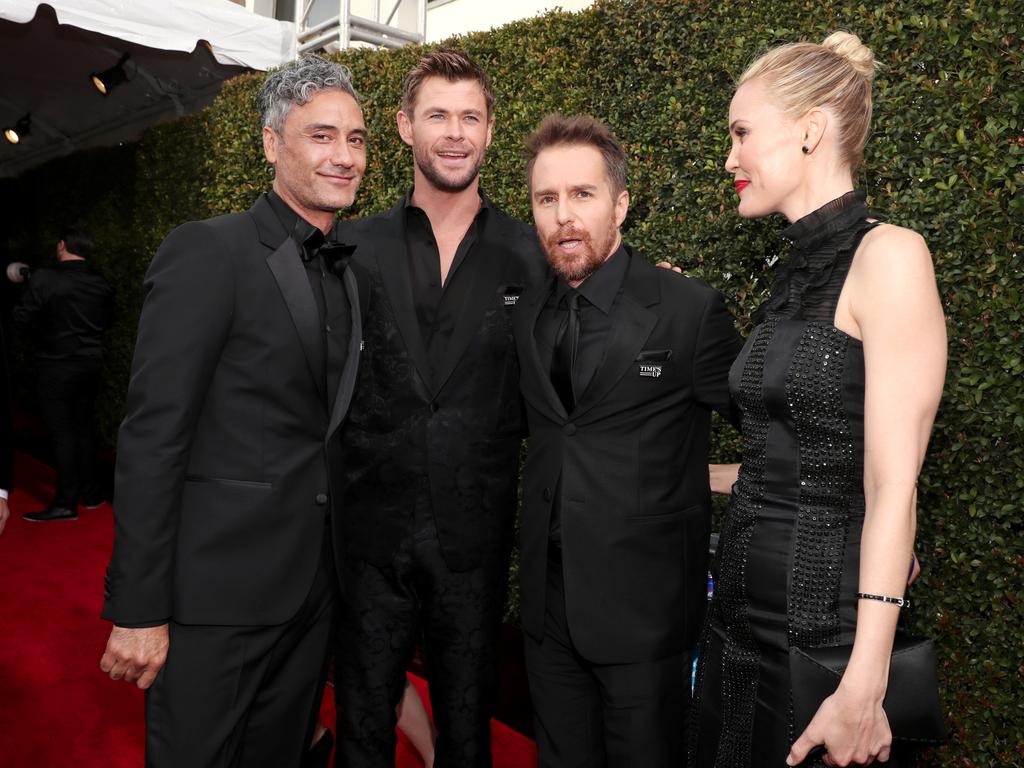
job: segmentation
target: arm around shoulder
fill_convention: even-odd
[[[742,339],[736,329],[734,319],[726,307],[722,293],[702,283],[698,283],[702,289],[701,294],[704,302],[699,321],[693,361],[695,389],[699,401],[719,412],[724,417],[735,424],[736,417],[732,407],[728,381],[729,371],[742,346]]]

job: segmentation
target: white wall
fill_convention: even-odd
[[[456,35],[486,30],[518,20],[529,18],[557,8],[567,11],[578,11],[590,6],[595,0],[441,0],[427,5],[427,42],[436,42]],[[351,13],[373,19],[375,8],[379,8],[382,16],[386,16],[395,5],[395,0],[351,0]],[[417,26],[417,0],[402,0],[391,23],[412,32]],[[315,0],[309,19],[309,24],[316,24],[338,14],[339,0]],[[277,3],[273,0],[231,0],[260,15],[274,16]],[[293,0],[300,4],[306,0]]]
[[[557,8],[567,11],[578,11],[593,4],[593,0],[451,0],[436,6],[428,5],[427,18],[427,42],[436,42],[457,34],[486,30],[518,20],[532,17]]]

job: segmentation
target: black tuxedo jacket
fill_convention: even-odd
[[[703,283],[654,266],[627,247],[630,261],[601,364],[571,413],[567,413],[541,365],[534,337],[535,324],[553,285],[542,286],[523,299],[514,321],[530,435],[524,474],[521,543],[522,622],[525,631],[538,640],[543,635],[550,517],[555,494],[559,492],[566,617],[576,649],[590,662],[605,664],[641,662],[683,652],[693,644],[705,610],[710,498],[707,459],[711,409],[729,413],[728,371],[741,342],[719,294]]]
[[[338,534],[349,552],[380,567],[389,564],[409,527],[418,496],[429,495],[445,564],[458,571],[474,568],[491,559],[504,563],[510,546],[516,502],[518,455],[524,428],[511,315],[522,292],[547,272],[532,229],[491,206],[472,256],[483,260],[438,370],[432,372],[415,311],[405,237],[405,209],[402,201],[389,211],[360,221],[339,223],[338,238],[357,245],[353,267],[366,289],[363,355],[355,394],[343,432],[345,490]]]
[[[115,544],[108,572],[104,617],[122,625],[172,619],[185,624],[267,625],[285,622],[297,611],[312,585],[333,492],[329,465],[339,471],[338,431],[352,395],[361,334],[358,289],[349,270],[341,278],[351,306],[352,333],[338,391],[325,392],[325,344],[318,311],[299,251],[264,196],[248,212],[188,223],[171,232],[160,247],[147,274],[125,418],[119,434],[115,486]]]

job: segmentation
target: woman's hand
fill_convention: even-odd
[[[846,687],[841,683],[835,694],[824,700],[810,723],[792,746],[786,762],[789,766],[799,765],[816,746],[824,746],[827,752],[823,759],[827,766],[869,765],[876,760],[884,762],[889,760],[892,737],[888,722],[882,707],[880,697],[863,694]]]

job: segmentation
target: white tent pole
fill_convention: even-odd
[[[339,45],[342,50],[348,49],[351,41],[351,26],[350,22],[351,4],[351,0],[340,0],[339,35]]]

